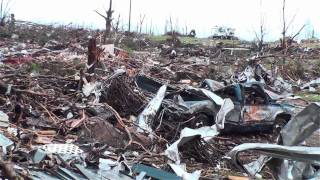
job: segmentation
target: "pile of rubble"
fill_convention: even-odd
[[[0,44],[0,116],[1,176],[10,179],[20,178],[43,179],[168,179],[214,179],[227,177],[231,179],[241,176],[287,179],[294,177],[305,178],[319,178],[320,152],[319,145],[320,103],[310,103],[292,94],[295,86],[264,68],[260,61],[265,57],[257,56],[246,61],[246,68],[237,72],[224,72],[223,68],[216,68],[223,58],[226,67],[240,62],[230,62],[233,58],[224,58],[222,49],[193,47],[189,50],[185,48],[175,49],[176,57],[170,60],[171,49],[151,47],[142,51],[130,53],[113,45],[97,45],[95,37],[65,44],[55,40],[48,41],[43,45],[36,43],[20,43],[13,41]],[[317,90],[320,83],[317,79],[298,87],[302,89]],[[212,67],[216,78],[209,79]],[[256,151],[241,155],[244,151]]]

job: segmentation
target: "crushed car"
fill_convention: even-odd
[[[213,92],[223,98],[231,98],[234,104],[234,109],[226,115],[225,125],[224,132],[237,132],[241,133],[256,132],[263,132],[272,130],[276,126],[283,126],[290,120],[293,113],[294,106],[287,104],[282,104],[271,98],[265,91],[262,84],[258,82],[253,82],[249,83],[244,83],[231,85],[215,91]]]
[[[212,80],[206,80],[198,89],[190,86],[180,87],[168,85],[166,93],[158,110],[158,115],[162,118],[156,117],[152,121],[148,121],[153,130],[161,123],[161,119],[164,118],[169,119],[169,121],[183,123],[184,127],[198,128],[204,126],[211,126],[214,124],[222,124],[222,128],[220,128],[220,132],[225,133],[244,133],[265,132],[272,131],[276,127],[285,125],[290,119],[293,114],[294,106],[277,103],[277,101],[271,98],[265,91],[262,84],[257,82],[245,83],[239,83],[226,86],[216,83],[215,82],[216,87],[212,87]],[[164,83],[156,79],[141,75],[136,76],[136,83],[138,87],[147,92],[152,94],[156,94],[158,90]],[[218,123],[216,116],[220,113],[226,99],[231,99],[231,102],[227,112],[223,112],[223,121]],[[192,121],[185,123],[190,117],[194,117]]]

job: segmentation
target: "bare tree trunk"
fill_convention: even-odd
[[[129,25],[128,30],[130,33],[131,27],[131,9],[132,5],[131,0],[130,0],[129,13],[129,24],[128,27]]]
[[[169,20],[170,24],[170,30],[173,36],[173,25],[171,15]]]
[[[188,35],[188,28],[186,24],[185,27],[185,35]]]
[[[313,29],[312,31],[311,38],[314,39],[315,37],[315,30]]]
[[[11,16],[9,26],[9,32],[12,33],[14,32],[15,28],[15,22],[16,22],[14,14],[11,14]]]
[[[260,38],[258,47],[259,51],[260,52],[261,52],[263,48],[264,38],[264,33],[263,24],[261,24],[260,27]]]
[[[114,27],[116,34],[119,30],[120,18],[120,14],[119,14],[115,25]]]
[[[92,38],[94,39],[90,39],[88,45],[88,56],[87,67],[88,67],[87,71],[89,74],[93,74],[94,72],[96,61],[97,61],[96,56],[97,48],[96,43],[96,39]]]
[[[145,18],[145,14],[142,18],[142,16],[140,13],[140,21],[139,34],[141,34],[142,30],[142,26]]]
[[[4,20],[5,22],[5,16],[3,10],[4,12],[3,8],[3,4],[4,2],[5,1],[1,0],[0,9],[0,26],[5,26]]]
[[[149,29],[149,34],[152,35],[153,34],[152,31],[153,26],[152,28],[153,24],[152,20],[151,18]]]
[[[167,34],[168,30],[168,20],[166,18],[165,25],[164,34]]]
[[[258,49],[260,53],[262,53],[264,40],[264,34],[265,36],[264,27],[264,20],[262,8],[262,0],[260,0],[260,36],[258,45]]]
[[[148,22],[146,22],[145,25],[145,34],[148,34]]]
[[[113,12],[112,7],[112,0],[110,0],[109,9],[106,13],[107,14],[106,23],[105,40],[106,42],[106,39],[110,37],[110,33],[112,25],[112,16]]]
[[[283,0],[282,16],[283,21],[283,25],[282,40],[282,45],[283,55],[284,55],[282,59],[283,63],[283,66],[286,62],[286,58],[285,56],[287,52],[286,53],[287,49],[287,47],[286,43],[287,45],[286,41],[287,43],[286,38],[286,32],[287,28],[286,27],[285,12],[285,6],[286,0]],[[282,65],[282,69],[283,71],[283,67]]]
[[[101,16],[105,19],[105,24],[106,30],[105,28],[104,38],[103,42],[106,43],[107,38],[111,37],[110,36],[110,34],[112,26],[112,15],[114,11],[112,9],[112,0],[110,0],[109,8],[107,12],[106,10],[106,15],[108,16],[105,16],[101,14],[97,11],[95,12]]]
[[[286,47],[286,28],[287,30],[286,26],[285,13],[285,8],[286,0],[283,0],[282,16],[283,21],[283,25],[282,40],[282,49],[285,49]]]
[[[10,9],[9,7],[10,3],[10,0],[8,0],[6,3],[4,0],[0,0],[1,1],[0,6],[0,27],[4,27],[6,24],[6,18],[8,17]]]

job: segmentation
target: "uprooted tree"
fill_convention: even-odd
[[[114,11],[112,9],[112,0],[110,0],[109,7],[110,8],[106,11],[106,15],[107,16],[103,15],[97,11],[94,11],[98,14],[105,19],[105,24],[106,30],[105,28],[104,38],[103,42],[106,43],[107,38],[111,37],[110,36],[112,25],[112,15]]]

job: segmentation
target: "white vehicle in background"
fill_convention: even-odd
[[[212,38],[215,39],[237,39],[239,38],[235,37],[235,29],[233,28],[228,27],[224,26],[214,26],[216,27],[212,28],[212,35],[213,33]]]

